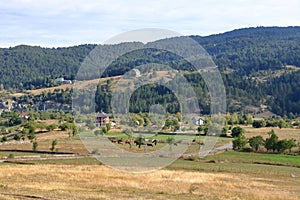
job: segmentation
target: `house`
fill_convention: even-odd
[[[97,127],[102,126],[107,126],[105,125],[109,123],[109,118],[108,114],[107,114],[103,112],[99,113],[95,116],[95,124]]]
[[[67,84],[72,84],[72,81],[70,80],[64,80],[64,82],[62,83]]]
[[[195,125],[200,126],[205,124],[205,117],[195,117],[192,119],[192,123]]]
[[[21,112],[23,113],[20,113],[19,117],[22,118],[29,119],[30,118],[30,114],[26,112]]]
[[[72,84],[72,81],[70,80],[66,80],[62,77],[63,78],[57,78],[56,81],[58,83],[68,84]]]
[[[141,74],[140,70],[136,69],[132,69],[133,75],[133,76],[138,77],[142,76],[141,75]]]
[[[133,69],[131,70],[127,73],[125,77],[128,78],[134,78],[142,76],[141,75],[141,74],[140,70],[136,69]]]
[[[57,77],[56,82],[61,83],[65,81],[64,78],[58,78]]]

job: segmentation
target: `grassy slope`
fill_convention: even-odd
[[[300,162],[299,157],[282,155],[247,153],[229,151],[224,153],[208,156],[198,161],[178,160],[173,163],[164,170],[143,174],[129,174],[108,169],[93,158],[84,158],[64,160],[56,159],[37,161],[27,161],[28,165],[20,165],[4,163],[0,163],[0,171],[5,172],[0,174],[0,199],[29,199],[18,195],[31,195],[51,199],[127,199],[131,198],[136,199],[227,199],[300,199],[300,178],[294,179],[290,177],[291,172],[300,176]],[[58,138],[58,149],[65,151],[84,152],[79,136],[69,140],[67,133],[58,131],[38,136],[39,148],[49,150],[53,138]],[[284,129],[280,131],[284,136],[297,133]],[[248,129],[248,133],[262,133],[263,129]],[[13,147],[17,148],[31,149],[31,144]],[[119,133],[110,133],[111,136],[123,136]],[[2,152],[0,156],[5,156],[12,152]],[[12,153],[16,156],[23,155],[18,153]]]
[[[299,189],[300,180],[290,178],[288,172],[282,169],[275,173],[265,173],[261,170],[254,173],[255,168],[251,171],[244,171],[228,172],[224,170],[226,166],[219,167],[212,163],[206,163],[202,164],[197,162],[179,160],[167,168],[170,170],[161,170],[149,173],[144,173],[134,174],[112,170],[104,166],[89,162],[85,164],[86,160],[81,160],[81,164],[75,165],[70,163],[50,164],[41,163],[32,165],[24,165],[4,164],[0,165],[0,170],[6,173],[0,173],[0,199],[24,199],[17,195],[29,195],[49,199],[231,199],[296,199],[300,196]],[[181,170],[188,166],[191,170]],[[222,170],[213,170],[217,167]],[[202,170],[204,166],[207,170]]]

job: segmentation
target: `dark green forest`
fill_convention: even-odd
[[[251,106],[258,107],[262,104],[267,105],[269,110],[278,115],[296,116],[300,114],[300,99],[299,95],[300,85],[300,55],[300,27],[256,27],[236,30],[221,34],[203,37],[199,36],[189,36],[200,44],[211,56],[221,73],[226,89],[228,108],[230,112],[245,112],[245,106]],[[62,77],[74,80],[81,64],[85,58],[96,45],[89,44],[65,48],[46,48],[26,46],[22,45],[10,48],[0,48],[0,89],[19,90],[48,87],[56,85],[55,78]],[[143,49],[145,50],[133,51],[115,60],[104,73],[105,77],[121,75],[137,66],[148,63],[160,63],[165,64],[175,69],[190,72],[183,75],[190,82],[199,98],[199,105],[205,113],[209,113],[209,95],[202,77],[193,72],[193,67],[181,58],[169,52],[152,49]],[[139,89],[132,95],[131,112],[145,112],[151,104],[160,103],[167,107],[167,111],[173,113],[178,111],[178,103],[175,96],[164,87],[147,85]],[[53,101],[67,104],[71,103],[71,90],[36,96],[30,96],[14,99],[18,101],[23,102]],[[97,110],[110,112],[109,104],[111,93],[110,89],[104,85],[98,87],[96,95]],[[96,73],[87,74],[85,79],[99,78]],[[104,51],[114,46],[100,45],[100,49]],[[165,41],[172,43],[174,38]],[[287,68],[290,64],[294,68]],[[130,46],[130,43],[124,45]]]

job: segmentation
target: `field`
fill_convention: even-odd
[[[293,138],[297,140],[298,141],[300,141],[300,129],[290,128],[285,128],[281,129],[277,127],[271,127],[257,128],[253,128],[249,126],[247,127],[243,127],[245,130],[245,136],[248,138],[255,136],[260,135],[264,138],[268,137],[268,135],[267,133],[271,131],[273,129],[280,139],[286,139]]]
[[[57,152],[75,152],[72,156],[64,158],[51,154],[39,152],[17,152],[13,150],[25,150],[30,151],[33,143],[28,143],[19,145],[13,144],[0,145],[0,153],[0,160],[3,159],[8,162],[0,162],[0,199],[214,199],[300,199],[300,177],[293,178],[292,175],[300,176],[300,160],[298,156],[293,156],[273,154],[247,153],[231,151],[226,151],[201,158],[190,156],[184,156],[163,169],[144,173],[131,173],[114,170],[102,164],[88,153],[78,136],[72,138],[64,131],[54,131],[37,135],[38,150],[50,152],[51,142],[56,138],[58,142],[57,147]],[[299,138],[299,129],[274,129],[280,138]],[[256,129],[245,127],[247,137],[258,135],[267,136],[268,128]],[[126,138],[126,134],[111,132],[108,137]],[[232,138],[219,138],[217,146],[230,142]],[[186,153],[190,153],[198,150],[199,145],[193,143]],[[157,139],[164,140],[169,136],[160,135],[151,137]],[[116,144],[120,147],[129,148],[124,145]],[[199,137],[200,142],[205,138]],[[134,147],[137,152],[139,149]]]
[[[290,171],[296,173],[300,173],[299,169],[277,166],[263,166],[243,164],[232,165],[234,164],[207,163],[179,160],[174,163],[166,169],[148,173],[135,174],[117,171],[100,164],[95,160],[92,162],[82,158],[79,162],[76,160],[65,162],[58,160],[50,162],[37,162],[25,165],[9,164],[1,164],[0,169],[3,173],[0,174],[0,198],[3,199],[299,199],[300,195],[299,187],[300,181],[289,176]],[[263,168],[270,168],[267,174],[262,172]]]
[[[75,85],[73,84],[63,84],[58,86],[46,88],[37,89],[33,90],[28,90],[24,92],[16,93],[9,95],[13,97],[18,97],[22,96],[26,94],[38,95],[44,92],[52,92],[57,89],[61,89],[64,90],[68,88],[70,89],[74,87],[78,88],[79,89],[85,87],[89,85],[92,85],[104,82],[110,79],[115,80],[113,79],[118,79],[121,77],[119,76],[116,76],[108,78],[103,78],[91,80],[89,80],[82,82],[75,83]]]

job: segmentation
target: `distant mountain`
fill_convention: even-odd
[[[263,104],[268,106],[268,109],[277,114],[284,115],[300,115],[300,72],[300,27],[256,27],[236,30],[220,34],[203,37],[199,36],[189,36],[204,47],[204,48],[212,57],[222,74],[227,93],[229,111],[240,111],[247,112],[247,108],[258,108]],[[96,45],[89,44],[65,48],[46,48],[27,46],[23,45],[10,48],[4,48],[0,49],[0,85],[7,89],[20,88],[30,89],[53,86],[55,78],[62,77],[69,79],[74,79],[81,64],[85,58]],[[176,69],[191,71],[193,70],[191,65],[172,53],[161,51],[154,49],[147,49],[145,50],[133,51],[119,58],[112,63],[109,69],[105,71],[103,76],[109,76],[122,75],[127,71],[139,65],[151,62],[158,63],[162,62]],[[199,81],[199,78],[187,75],[187,79],[193,82],[195,88],[202,94],[203,81]],[[96,73],[91,72],[86,72],[84,79],[88,79],[99,78]],[[100,45],[97,47],[104,51],[115,48],[114,46],[106,45]],[[177,38],[165,39],[171,44]],[[126,48],[134,44],[128,43],[122,45]],[[206,100],[201,99],[203,106]],[[150,87],[147,90],[151,91]]]
[[[224,70],[230,69],[241,75],[249,75],[260,70],[273,70],[282,69],[283,66],[289,65],[300,66],[300,27],[260,27],[256,28],[249,28],[236,30],[221,34],[204,37],[198,36],[190,36],[195,40],[201,44],[213,58],[219,69]],[[85,45],[63,48],[44,48],[21,45],[11,48],[0,48],[0,84],[3,84],[5,88],[17,88],[21,86],[27,88],[31,85],[35,87],[43,86],[47,80],[62,76],[68,79],[74,78],[81,63],[89,53],[96,45]],[[149,55],[143,55],[145,60],[150,61],[146,56],[150,56],[151,60],[156,56]],[[117,65],[121,68],[123,63],[119,62]],[[143,62],[140,56],[138,64]],[[130,64],[136,64],[134,61]]]
[[[222,69],[230,68],[243,75],[248,75],[252,72],[271,69],[272,70],[281,69],[283,66],[290,65],[300,66],[300,27],[259,27],[257,28],[249,28],[236,30],[221,34],[204,37],[196,36],[192,36],[192,38],[199,42],[207,50],[210,55],[212,55],[217,65]]]

